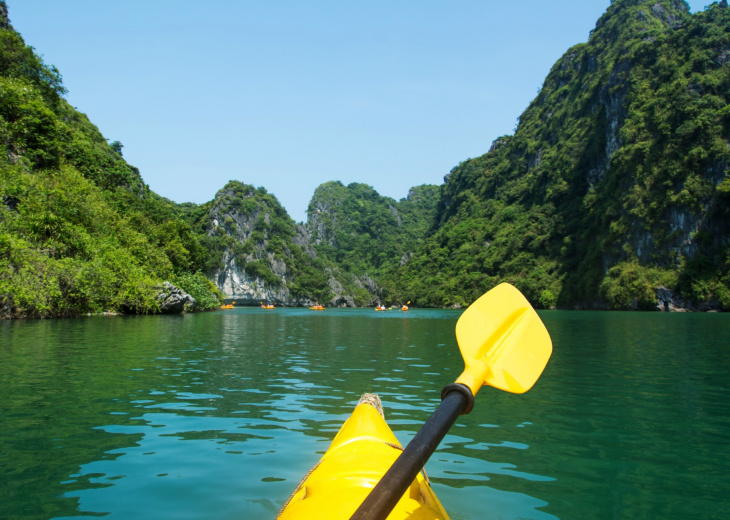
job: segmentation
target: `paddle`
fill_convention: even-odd
[[[462,314],[456,325],[456,337],[466,367],[455,383],[446,386],[442,392],[442,402],[353,515],[351,520],[384,520],[403,495],[459,415],[469,413],[473,407],[475,395],[484,384],[514,393],[523,393],[530,389],[540,376],[552,352],[552,344],[548,333],[537,314],[521,293],[513,286],[503,283],[483,295]]]

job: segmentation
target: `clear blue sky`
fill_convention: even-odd
[[[295,221],[305,221],[307,205],[317,185],[330,180],[367,183],[383,195],[403,199],[411,186],[442,183],[444,175],[463,160],[485,154],[494,138],[514,131],[516,119],[534,97],[554,62],[571,46],[586,41],[597,20],[610,4],[609,0],[496,1],[492,0],[377,0],[367,1],[319,0],[210,0],[206,2],[182,0],[6,0],[12,25],[45,61],[61,70],[70,103],[89,117],[107,139],[122,141],[124,158],[138,169],[153,191],[177,202],[207,202],[230,179],[265,188],[277,197]],[[703,9],[709,0],[688,2],[693,13]]]

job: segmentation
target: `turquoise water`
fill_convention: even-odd
[[[413,310],[409,312],[337,309],[320,312],[296,309],[263,310],[251,308],[182,316],[98,317],[70,320],[0,322],[0,519],[40,519],[100,516],[117,519],[271,519],[309,468],[318,460],[363,391],[381,395],[389,422],[402,444],[407,442],[438,404],[441,388],[458,376],[463,367],[453,333],[459,311]],[[554,354],[539,382],[524,396],[484,388],[479,394],[474,412],[460,419],[426,466],[436,491],[452,519],[727,518],[730,500],[730,315],[567,312],[540,313],[553,339]]]

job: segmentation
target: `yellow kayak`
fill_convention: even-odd
[[[349,418],[345,422],[322,458],[303,479],[277,516],[278,520],[333,519],[349,519],[368,494],[400,454],[403,449],[385,421],[379,396],[365,393]],[[429,520],[448,519],[447,515],[422,471],[416,478],[390,514],[387,519]]]
[[[404,450],[384,420],[379,399],[375,395],[365,394],[349,418],[343,425],[323,457],[305,477],[284,505],[277,518],[284,520],[335,519],[382,519],[435,520],[448,518],[422,470],[423,466],[459,416],[470,412],[474,405],[474,397],[482,386],[487,385],[519,395],[529,390],[540,376],[552,352],[552,342],[546,328],[530,304],[514,286],[504,283],[492,289],[469,306],[456,323],[456,337],[466,367],[455,383],[444,386],[441,403]]]

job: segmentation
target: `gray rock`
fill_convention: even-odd
[[[681,312],[716,312],[722,310],[720,302],[716,300],[705,302],[696,302],[685,300],[676,295],[669,289],[660,285],[656,290],[657,309],[662,311]]]
[[[156,298],[160,304],[160,312],[164,314],[179,314],[194,310],[195,304],[195,300],[192,296],[181,289],[166,281],[162,286],[161,291]]]

